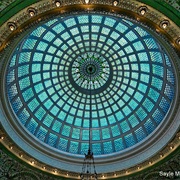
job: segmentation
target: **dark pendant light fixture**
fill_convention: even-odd
[[[86,70],[89,75],[90,81],[89,80],[90,86],[89,94],[90,96],[90,109],[89,126],[89,148],[87,154],[85,154],[84,163],[83,161],[82,171],[80,175],[81,180],[90,180],[92,179],[97,180],[97,172],[96,172],[94,159],[93,152],[91,150],[91,141],[92,133],[91,135],[92,123],[92,94],[91,90],[92,90],[91,88],[93,84],[92,79],[92,75],[94,71],[94,67],[91,61],[93,60],[91,59],[93,58],[89,57],[90,59],[90,63],[87,65],[87,69]]]

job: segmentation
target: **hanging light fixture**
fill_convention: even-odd
[[[81,176],[80,174],[81,180],[89,180],[93,179],[97,180],[97,175],[95,167],[94,159],[93,155],[93,151],[92,153],[89,147],[88,153],[86,154],[85,155],[84,161],[81,174]]]
[[[92,60],[92,58],[90,58],[90,64],[88,64],[88,67],[87,72],[89,73],[90,77],[90,91],[89,89],[90,95],[89,93],[90,97],[90,109],[89,126],[89,148],[87,154],[85,154],[84,163],[83,161],[82,171],[80,175],[81,180],[90,180],[92,179],[97,180],[97,172],[96,172],[94,159],[93,152],[91,150],[91,139],[92,135],[91,137],[92,120],[92,96],[91,87],[93,83],[92,84],[92,80],[91,77],[94,71],[94,67],[91,62]]]
[[[89,2],[89,0],[85,0],[85,3],[88,4]]]

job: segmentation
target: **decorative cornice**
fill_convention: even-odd
[[[116,178],[131,179],[131,176],[136,177],[136,176],[140,177],[144,177],[146,180],[155,170],[158,172],[162,170],[167,170],[165,167],[169,165],[168,161],[165,159],[172,155],[174,151],[179,151],[180,149],[180,132],[178,133],[177,133],[173,140],[163,149],[159,152],[153,157],[138,165],[130,168],[119,171],[109,173],[99,174],[98,175],[98,179],[107,179]],[[78,173],[73,172],[69,172],[54,168],[44,164],[35,159],[22,151],[21,148],[17,147],[8,136],[1,128],[0,131],[0,143],[9,151],[20,159],[20,161],[24,161],[28,164],[25,166],[18,164],[19,163],[11,158],[10,158],[11,163],[14,164],[13,166],[17,164],[19,165],[15,167],[17,167],[17,168],[15,172],[21,174],[21,172],[28,172],[33,174],[38,177],[48,177],[48,175],[46,175],[42,172],[49,173],[52,175],[61,176],[57,179],[61,179],[61,177],[78,179],[80,178]],[[5,162],[5,159],[9,158],[8,156],[1,151],[0,152],[2,154],[4,154],[1,158],[2,158],[1,162]],[[42,171],[41,173],[34,169],[36,168]],[[31,165],[34,170],[27,168],[28,165],[29,168]],[[156,167],[157,165],[155,164],[162,164],[160,167]],[[177,160],[174,158],[169,161]],[[160,175],[156,173],[156,176]],[[57,178],[51,178],[55,180]],[[162,162],[165,164],[163,166]],[[164,166],[164,168],[161,168],[161,167]],[[156,170],[159,169],[159,171]],[[138,174],[140,175],[135,175]]]
[[[30,5],[32,6],[27,7],[16,14],[0,27],[1,34],[0,39],[0,51],[2,51],[13,37],[26,29],[30,24],[39,23],[44,19],[45,19],[50,15],[52,16],[56,14],[62,14],[68,11],[73,11],[77,10],[86,11],[92,11],[100,9],[104,11],[111,12],[126,14],[127,16],[131,16],[140,21],[141,22],[146,23],[160,33],[166,35],[171,42],[175,48],[180,49],[178,38],[180,37],[180,32],[179,28],[173,21],[168,18],[163,14],[149,6],[140,2],[133,0],[123,1],[119,1],[115,7],[114,5],[114,1],[110,0],[91,0],[87,5],[84,0],[75,0],[71,1],[67,0],[67,1],[62,0],[58,2],[60,2],[60,6],[57,7],[56,2],[57,1],[43,0],[37,3]],[[143,6],[147,8],[146,14],[139,14],[139,9]],[[34,9],[34,15],[30,17],[28,8]],[[161,25],[163,21],[169,22],[167,26],[163,29]],[[13,23],[14,26],[8,26],[8,23]],[[18,27],[14,28],[11,27]]]

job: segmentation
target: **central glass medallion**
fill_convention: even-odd
[[[110,76],[110,66],[108,62],[104,57],[99,54],[91,52],[86,52],[86,53],[79,55],[73,63],[72,66],[72,75],[74,83],[80,87],[81,88],[85,89],[94,90],[98,89],[102,87],[107,83]]]

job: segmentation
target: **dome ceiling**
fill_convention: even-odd
[[[61,151],[84,155],[88,149],[90,138],[92,151],[96,155],[107,154],[120,151],[135,145],[143,140],[157,128],[168,112],[174,97],[175,87],[174,88],[175,80],[173,66],[167,54],[154,37],[140,26],[124,18],[100,15],[78,15],[72,17],[56,18],[47,22],[34,30],[21,42],[15,50],[10,61],[7,73],[7,87],[8,97],[13,110],[16,115],[19,122],[34,136],[41,141]],[[91,131],[89,138],[89,127]]]

